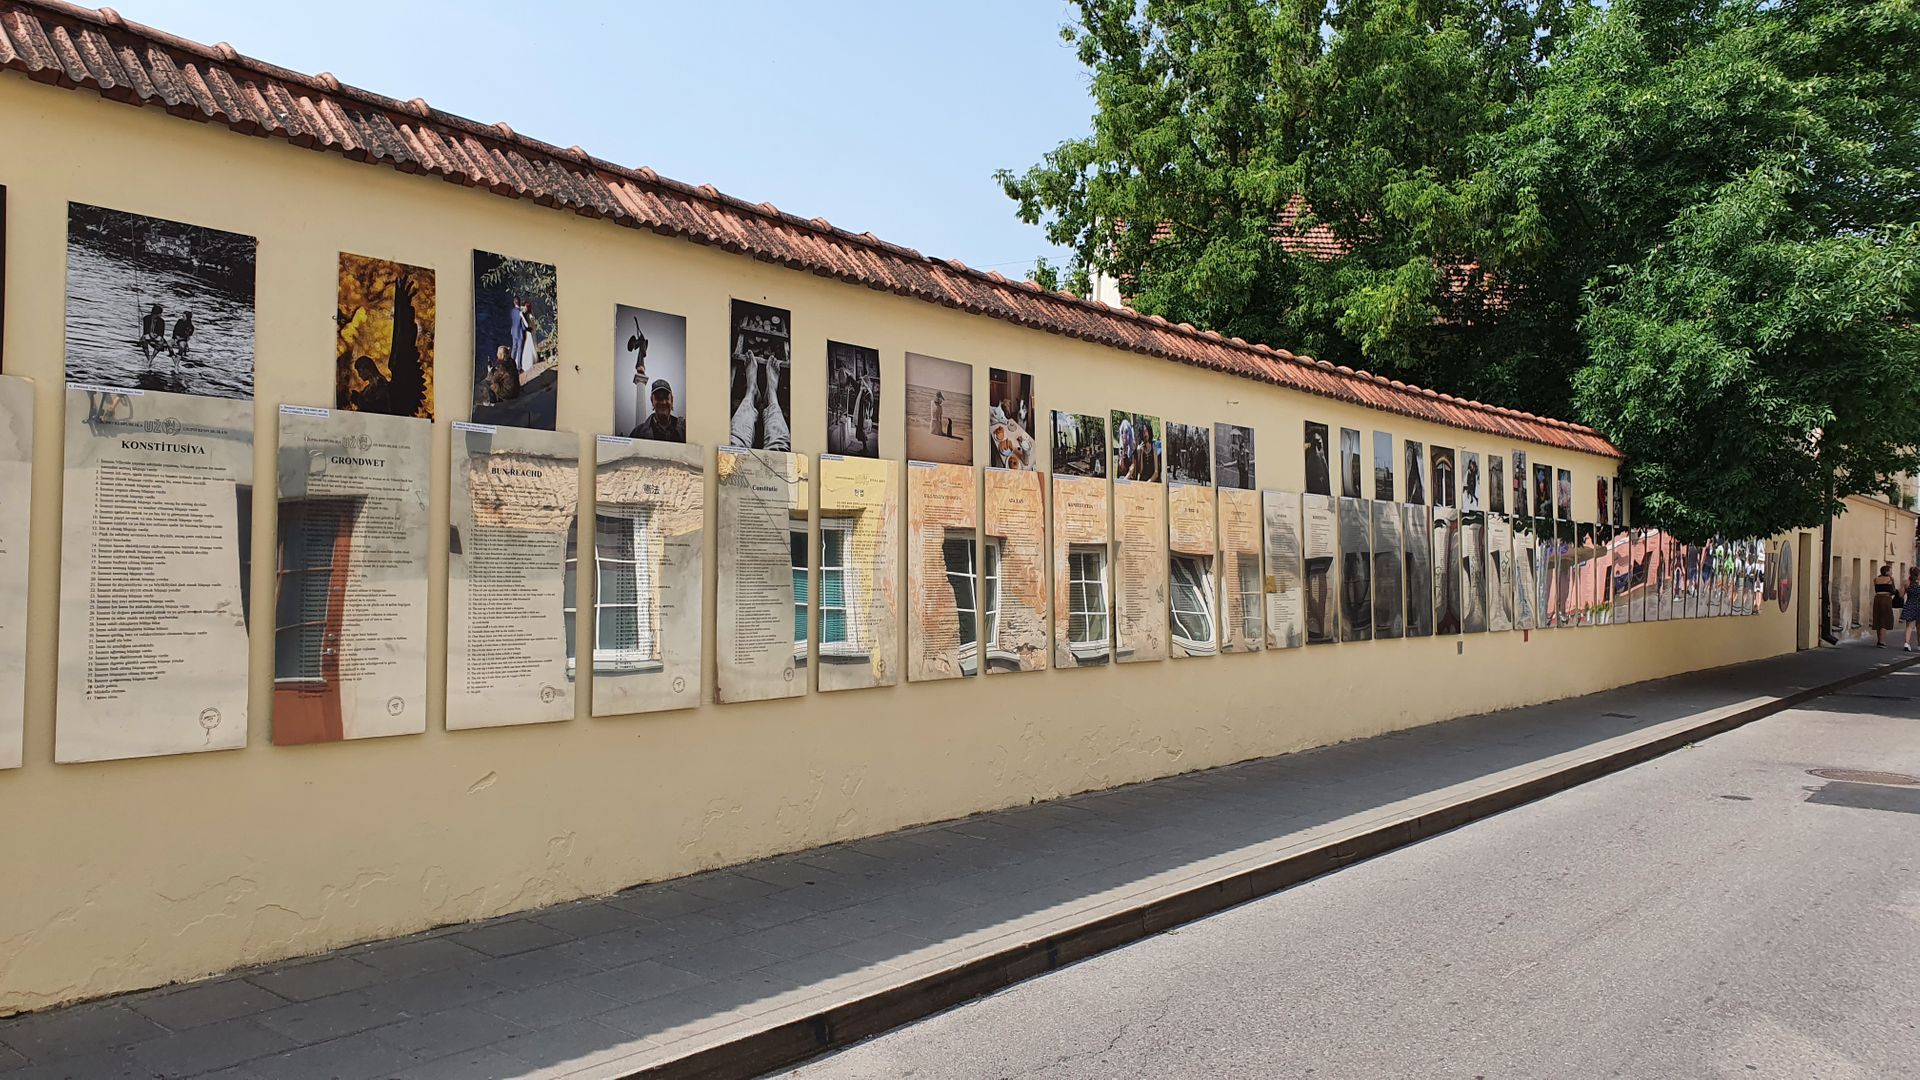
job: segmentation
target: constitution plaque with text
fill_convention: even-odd
[[[1111,484],[1103,477],[1069,475],[1057,472],[1053,479],[1053,603],[1055,667],[1107,665],[1112,659],[1111,627],[1110,550]],[[1055,466],[1061,466],[1056,452]]]
[[[907,673],[909,681],[929,681],[974,676],[979,670],[981,618],[986,584],[977,552],[978,498],[974,469],[966,465],[911,461],[908,466],[908,628]]]
[[[705,448],[700,445],[602,435],[596,438],[594,491],[593,584],[591,715],[598,717],[697,707],[701,702],[704,582]]]
[[[0,769],[15,768],[22,763],[27,603],[29,564],[30,508],[34,415],[34,388],[30,380],[14,376],[0,376],[0,504],[7,510],[0,514]]]
[[[809,460],[805,455],[744,447],[722,447],[717,454],[718,554],[716,625],[716,701],[727,703],[796,697],[807,692],[809,584],[807,543]]]
[[[1046,547],[1044,481],[1040,472],[991,468],[985,472],[982,522],[990,592],[994,601],[981,638],[989,672],[1043,670],[1048,666],[1047,595],[1045,572]]]
[[[1167,496],[1164,484],[1116,479],[1113,492],[1115,545],[1114,550],[1116,658],[1120,663],[1165,660],[1168,656],[1168,568]]]
[[[1302,576],[1301,497],[1295,492],[1268,490],[1261,493],[1265,569],[1266,631],[1268,647],[1276,649],[1299,648],[1306,642]]]
[[[899,463],[889,460],[828,454],[819,458],[820,479],[818,657],[820,690],[831,691],[896,685],[900,674],[900,635],[898,589],[899,516],[900,506]]]
[[[1221,652],[1260,652],[1265,642],[1265,596],[1262,562],[1262,518],[1260,493],[1250,489],[1222,487],[1218,492],[1218,513],[1220,544]]]

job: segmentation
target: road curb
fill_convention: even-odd
[[[937,973],[664,1062],[618,1075],[624,1080],[744,1080],[799,1063],[1048,972],[1459,827],[1569,789],[1886,674],[1920,664],[1920,657],[1904,658],[1613,751],[1432,810],[1414,813],[1350,836],[989,954]]]

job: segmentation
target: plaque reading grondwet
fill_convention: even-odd
[[[1046,621],[1047,600],[1044,562],[1046,556],[1044,483],[1040,472],[991,468],[984,474],[983,528],[993,604],[982,639],[989,672],[1044,670],[1047,666],[1048,640]]]
[[[1159,661],[1168,658],[1168,545],[1166,489],[1161,483],[1116,479],[1113,491],[1115,543],[1114,547],[1116,658],[1119,662]]]
[[[0,514],[0,769],[15,768],[23,762],[24,668],[28,586],[32,452],[34,423],[34,393],[32,381],[14,376],[0,376],[0,503],[7,511]]]
[[[273,656],[272,741],[286,745],[420,733],[426,729],[429,511],[432,423],[426,419],[283,405],[279,415],[277,555]]]
[[[717,453],[718,557],[716,628],[716,701],[727,703],[796,697],[807,693],[808,560],[807,551],[809,459],[801,453],[725,446]]]
[[[695,707],[701,703],[704,577],[705,449],[699,445],[601,435],[596,438],[593,568],[594,596],[591,715],[598,717]]]
[[[912,683],[977,675],[982,613],[991,610],[991,574],[982,574],[976,553],[977,497],[975,474],[970,466],[916,461],[908,463],[908,625],[907,676]]]
[[[1111,484],[1102,476],[1078,476],[1056,472],[1053,478],[1053,598],[1055,667],[1099,666],[1111,662],[1111,573],[1109,551],[1111,504]],[[1056,449],[1055,468],[1062,462]]]
[[[1294,492],[1270,490],[1261,492],[1264,539],[1267,644],[1269,648],[1282,649],[1302,647],[1306,639],[1302,582],[1301,496]]]
[[[818,654],[820,691],[835,691],[896,685],[900,673],[898,589],[899,511],[899,464],[891,460],[823,454],[819,460],[820,480]]]
[[[562,721],[573,718],[575,673],[573,640],[579,468],[578,437],[573,433],[456,422],[452,432],[449,559],[447,727],[453,730]]]
[[[1261,553],[1262,529],[1260,493],[1254,490],[1222,487],[1217,493],[1220,543],[1221,652],[1259,652],[1265,641],[1265,608]]]
[[[241,748],[246,743],[248,688],[248,580],[251,569],[253,403],[246,400],[103,388],[69,382],[66,403],[59,671],[55,761],[94,761]]]

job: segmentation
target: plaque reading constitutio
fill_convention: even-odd
[[[1163,484],[1116,479],[1113,491],[1115,544],[1114,549],[1116,657],[1119,662],[1159,661],[1168,658],[1168,545],[1166,489]]]
[[[1268,648],[1284,649],[1301,647],[1306,641],[1302,582],[1301,497],[1296,492],[1270,490],[1260,493],[1264,531],[1266,622]]]
[[[716,701],[727,703],[796,697],[806,694],[808,602],[807,538],[809,459],[801,453],[725,446],[717,453],[718,555],[716,629]]]
[[[1218,515],[1220,536],[1221,643],[1221,652],[1259,652],[1265,641],[1265,601],[1261,558],[1262,530],[1260,493],[1249,489],[1221,488],[1218,492]]]
[[[280,408],[272,717],[272,741],[285,745],[421,733],[426,729],[429,511],[432,423],[425,419],[284,405]]]
[[[704,577],[705,449],[699,445],[601,435],[596,438],[594,525],[591,714],[597,717],[696,707],[701,703]]]
[[[908,463],[908,588],[909,606],[907,664],[908,681],[928,681],[977,675],[982,614],[990,611],[993,602],[991,573],[978,562],[976,549],[977,501],[975,472],[970,466],[914,461]]]
[[[573,718],[575,669],[573,642],[575,538],[579,483],[578,437],[574,433],[456,423],[452,432],[449,559],[447,728],[464,729],[561,721]]]
[[[251,569],[252,401],[103,388],[69,382],[66,399],[62,566],[56,762],[81,762],[241,748],[246,743],[248,691],[248,579]]]
[[[1112,607],[1110,553],[1111,484],[1103,477],[1068,475],[1056,472],[1053,479],[1053,595],[1055,667],[1102,666],[1112,659],[1111,629]]]
[[[899,679],[898,551],[899,547],[899,463],[878,458],[822,455],[819,460],[820,479],[818,656],[820,690],[833,691],[896,685]]]
[[[23,760],[24,666],[28,590],[31,480],[34,421],[34,388],[30,380],[13,376],[0,376],[0,505],[6,509],[0,513],[0,769],[17,768]]]
[[[1033,671],[1047,668],[1048,638],[1046,622],[1047,600],[1044,561],[1046,557],[1044,483],[1040,472],[991,468],[984,475],[983,530],[985,534],[984,560],[989,574],[990,613],[984,622],[982,640],[989,671]]]

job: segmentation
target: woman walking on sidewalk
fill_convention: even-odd
[[[1885,633],[1894,627],[1894,599],[1898,589],[1892,576],[1890,564],[1883,564],[1873,583],[1873,604],[1872,627],[1876,636],[1876,647],[1885,648]]]
[[[1900,616],[1905,623],[1905,630],[1903,636],[1903,651],[1913,651],[1916,645],[1920,645],[1920,565],[1909,568],[1904,594],[1904,601]]]

